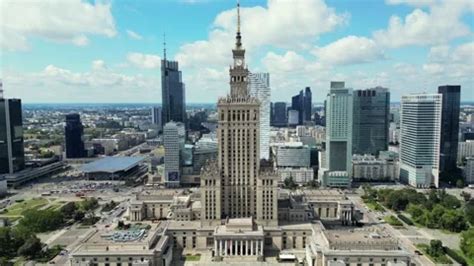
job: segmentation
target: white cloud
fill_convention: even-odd
[[[16,51],[29,49],[28,39],[32,37],[37,37],[56,42],[63,43],[71,43],[78,46],[83,46],[89,43],[88,35],[100,35],[108,37],[112,37],[116,35],[115,23],[111,11],[111,4],[100,2],[93,4],[79,0],[68,0],[58,1],[52,0],[30,1],[4,0],[0,2],[0,9],[3,10],[0,22],[0,26],[3,30],[0,34],[0,44],[3,49]]]
[[[469,0],[459,0],[453,1],[446,0],[442,1],[434,1],[428,4],[429,1],[390,1],[394,3],[400,3],[402,2],[414,5],[421,2],[425,5],[429,5],[429,13],[423,10],[418,8],[413,11],[403,19],[395,15],[390,18],[388,28],[374,32],[374,39],[379,43],[387,47],[395,48],[410,45],[423,45],[444,44],[449,42],[450,40],[469,35],[471,33],[469,28],[461,19],[465,13],[474,11],[474,3]]]
[[[145,54],[133,52],[128,54],[127,57],[128,62],[137,67],[147,69],[154,69],[159,68],[161,64],[161,60],[160,56],[151,54]]]
[[[328,32],[347,22],[348,14],[337,14],[334,9],[327,6],[323,0],[292,1],[282,0],[268,0],[267,6],[241,7],[241,13],[243,44],[246,49],[252,53],[257,48],[267,45],[286,48],[310,48],[306,43],[316,38],[321,34]],[[236,8],[219,13],[216,17],[208,39],[185,44],[180,49],[176,57],[183,67],[209,65],[217,66],[230,63],[231,55],[231,49],[234,45],[236,28]]]
[[[131,30],[126,30],[127,35],[132,39],[137,40],[142,40],[143,38],[144,37],[139,34]]]
[[[386,3],[390,5],[406,4],[411,6],[420,7],[429,6],[441,1],[437,0],[386,0]]]
[[[159,83],[159,78],[155,77],[148,77],[141,75],[127,75],[111,70],[106,67],[106,63],[102,60],[96,60],[92,62],[90,71],[81,72],[77,72],[64,68],[53,65],[46,66],[42,71],[30,73],[17,73],[9,71],[5,71],[3,80],[5,89],[8,97],[18,97],[27,102],[134,102],[159,102],[160,96]]]
[[[324,63],[338,65],[355,64],[372,62],[377,60],[384,59],[384,52],[373,40],[363,37],[351,36],[347,36],[323,47],[317,47],[311,52],[318,57],[320,61]]]

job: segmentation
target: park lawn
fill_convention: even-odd
[[[393,215],[389,215],[384,217],[384,221],[391,225],[392,226],[403,226],[403,224],[398,218]]]
[[[20,257],[15,261],[14,266],[23,266],[27,261],[24,257]]]
[[[48,206],[47,210],[48,209],[55,210],[55,211],[60,209],[65,203],[58,201],[56,201],[52,203]]]
[[[185,261],[200,261],[201,257],[201,255],[199,254],[191,255],[189,254],[185,256]]]
[[[450,260],[446,254],[445,254],[442,256],[437,257],[433,257],[427,252],[428,246],[427,244],[416,244],[416,247],[421,250],[422,250],[424,255],[426,255],[430,260],[436,264],[451,264],[453,263],[451,259]]]
[[[384,207],[378,203],[374,201],[369,201],[365,202],[365,203],[369,208],[370,209],[374,211],[383,211],[381,212],[385,211]]]
[[[23,214],[26,210],[34,209],[38,209],[48,204],[47,200],[43,198],[35,198],[29,200],[17,203],[7,209],[8,211],[4,213],[5,215],[12,216],[19,216]]]

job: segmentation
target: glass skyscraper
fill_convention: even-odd
[[[79,114],[66,114],[65,138],[66,158],[81,158],[85,156],[85,151],[83,138],[83,134],[84,128],[81,121]]]
[[[293,110],[297,110],[298,112],[298,124],[301,125],[308,121],[311,121],[312,101],[312,93],[310,87],[306,87],[304,91],[302,90],[296,95],[292,97],[292,102],[291,109]]]
[[[284,127],[288,125],[288,123],[287,104],[284,102],[275,102],[273,105],[273,112],[272,117],[273,115],[272,122],[272,126],[279,127]]]
[[[270,148],[269,144],[270,140],[270,97],[271,90],[270,89],[270,77],[269,73],[249,73],[249,89],[251,96],[259,99],[260,103],[260,159],[269,159]]]
[[[0,93],[0,174],[10,174],[24,169],[25,164],[24,151],[24,143],[22,121],[22,114],[21,99],[4,99]],[[0,84],[0,91],[1,89],[1,82]]]
[[[401,104],[400,145],[400,180],[414,187],[426,188],[432,186],[438,187],[439,181],[439,162],[442,98],[442,94],[414,94],[412,95],[402,96]]]
[[[179,72],[178,62],[174,61],[168,61],[165,56],[161,63],[162,94],[162,126],[171,121],[186,123],[185,85],[182,81],[182,74],[180,70]]]
[[[353,140],[352,142],[354,154],[370,154],[377,155],[381,151],[388,150],[388,145],[390,106],[390,93],[388,89],[380,87],[363,90],[356,90],[353,94],[354,99],[353,106]]]
[[[440,171],[451,171],[456,169],[456,163],[458,148],[459,121],[460,109],[460,96],[461,86],[457,85],[438,86],[438,93],[442,95],[442,108],[440,154]]]

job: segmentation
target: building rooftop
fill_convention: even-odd
[[[123,171],[127,171],[139,164],[139,163],[145,159],[142,157],[106,157],[87,164],[81,167],[81,171],[85,173],[114,173]]]

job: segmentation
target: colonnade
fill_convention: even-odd
[[[263,252],[264,246],[263,240],[253,239],[244,240],[234,239],[216,239],[214,242],[214,251],[215,256],[263,256]]]

